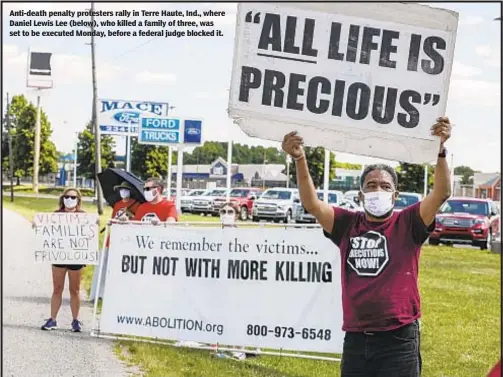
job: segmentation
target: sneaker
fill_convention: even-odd
[[[41,330],[46,330],[48,331],[57,329],[57,322],[51,318],[48,318],[45,323],[41,328]]]
[[[82,324],[79,320],[75,319],[72,322],[72,332],[81,332],[81,324]]]

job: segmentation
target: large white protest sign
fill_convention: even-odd
[[[430,128],[440,116],[445,114],[458,20],[456,12],[415,4],[393,3],[332,3],[239,3],[238,8],[233,68],[229,104],[229,114],[244,131],[251,136],[280,141],[286,133],[296,130],[305,138],[306,145],[323,146],[331,150],[416,163],[435,160],[439,147],[439,140],[431,135]]]
[[[62,212],[63,213],[36,213],[33,219],[35,226],[35,249],[33,252],[35,263],[60,264],[64,264],[73,265],[77,264],[92,265],[98,264],[99,260],[99,238],[98,215],[94,214]]]
[[[343,340],[340,276],[340,252],[318,229],[246,228],[171,227],[141,226],[129,224],[112,224],[109,257],[100,323],[100,332],[163,339],[194,341],[214,344],[251,346],[280,349],[341,353]]]

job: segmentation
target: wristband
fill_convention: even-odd
[[[440,153],[438,154],[438,158],[446,158],[447,154],[447,149],[444,147]]]

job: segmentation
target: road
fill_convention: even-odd
[[[81,319],[83,326],[83,333],[73,333],[68,329],[72,320],[69,305],[68,287],[66,284],[63,303],[58,319],[59,330],[51,331],[41,331],[40,327],[49,315],[52,280],[50,266],[35,264],[32,259],[33,239],[31,225],[25,218],[4,208],[3,213],[3,339],[3,376],[14,377],[123,377],[131,375],[126,367],[116,359],[112,349],[114,345],[109,341],[90,337],[89,333],[92,322],[92,304],[82,300]]]

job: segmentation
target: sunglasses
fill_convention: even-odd
[[[75,199],[73,200],[77,199],[77,196],[64,195],[64,199]]]
[[[220,214],[223,215],[235,215],[235,212],[231,209],[227,209],[229,210],[220,210]]]
[[[153,186],[149,187],[144,187],[144,191],[150,191],[159,187],[160,186]]]

